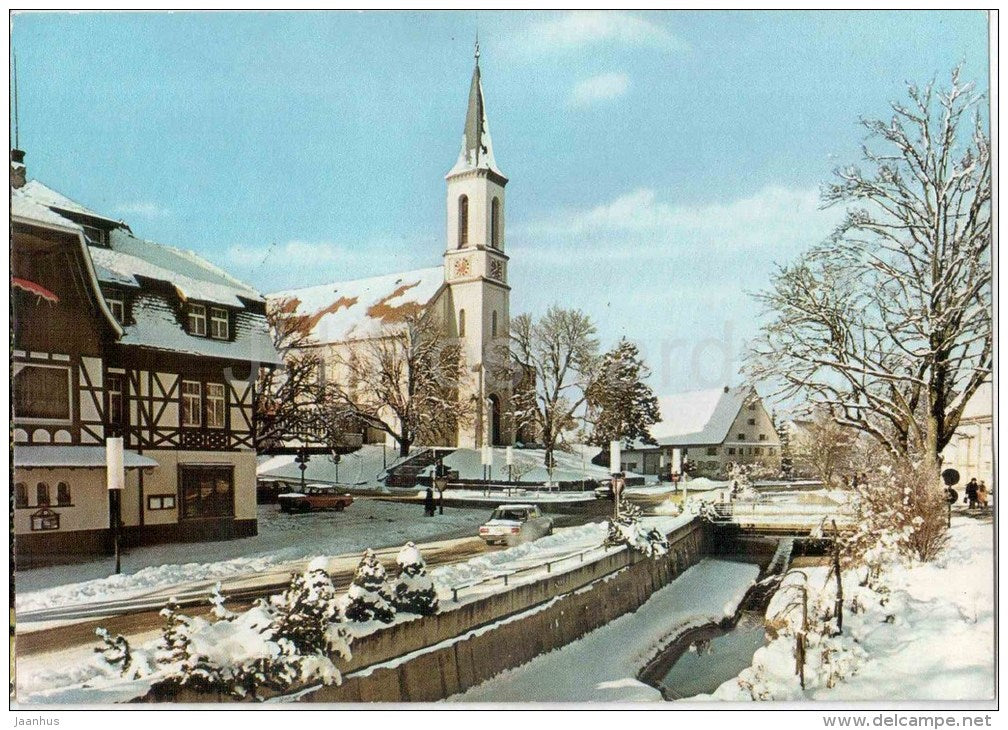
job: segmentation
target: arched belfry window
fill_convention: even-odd
[[[494,197],[491,204],[491,246],[498,249],[501,249],[500,228],[500,198]]]
[[[461,195],[458,201],[458,247],[461,248],[468,244],[468,197],[465,195]]]
[[[492,325],[491,330],[492,338],[496,338],[498,334],[498,315],[496,311],[492,311]]]
[[[458,332],[460,337],[465,337],[465,312],[464,308],[459,310],[458,325]]]

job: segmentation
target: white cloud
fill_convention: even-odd
[[[680,204],[661,200],[654,189],[641,188],[594,207],[562,210],[553,216],[512,227],[512,238],[516,244],[515,257],[529,256],[545,260],[563,261],[575,247],[579,255],[601,260],[638,260],[643,257],[710,255],[742,255],[740,251],[756,249],[790,253],[822,240],[839,219],[840,211],[820,211],[818,190],[768,186],[749,196],[732,201]]]
[[[358,242],[351,246],[329,240],[313,241],[297,240],[261,245],[234,245],[225,250],[222,265],[253,285],[267,292],[331,282],[348,280],[436,264],[434,258],[439,244],[432,238],[404,245],[402,240],[374,240]],[[411,251],[429,256],[410,256]]]
[[[617,43],[625,45],[662,47],[683,50],[688,46],[666,28],[640,16],[618,11],[573,11],[560,14],[553,13],[543,14],[543,18],[524,30],[517,44],[528,51],[545,52],[572,50],[599,43]]]
[[[171,212],[170,210],[153,202],[143,201],[136,201],[138,202],[125,203],[114,208],[114,212],[118,215],[125,216],[137,215],[149,218],[156,218],[169,216]]]
[[[629,77],[624,73],[606,73],[585,79],[576,84],[571,92],[570,101],[574,106],[585,106],[595,102],[611,100],[624,95],[628,90],[630,83]]]

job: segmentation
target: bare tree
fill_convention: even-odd
[[[797,433],[792,435],[790,446],[797,469],[801,472],[812,474],[821,480],[828,487],[842,484],[844,472],[854,469],[854,447],[860,432],[837,423],[825,409],[819,408],[812,413],[810,419],[795,422],[798,427]]]
[[[334,444],[352,426],[346,409],[339,406],[322,377],[323,364],[316,343],[311,336],[308,318],[294,313],[294,308],[289,301],[281,301],[268,305],[267,320],[273,343],[283,362],[281,368],[260,368],[254,396],[253,417],[257,449],[266,449],[296,435],[312,433],[325,443]]]
[[[474,413],[474,404],[460,400],[459,393],[468,375],[459,343],[446,335],[439,321],[424,313],[408,314],[402,322],[387,326],[378,336],[349,344],[338,358],[340,377],[335,378],[333,385],[336,400],[360,421],[389,435],[399,444],[400,455],[406,456],[414,443],[438,444],[453,443],[460,425],[465,424]]]
[[[966,403],[992,370],[991,174],[990,146],[981,114],[982,95],[961,80],[957,68],[946,91],[909,86],[909,103],[893,103],[891,120],[861,120],[870,137],[862,149],[867,172],[854,165],[835,170],[836,180],[823,189],[824,206],[847,205],[846,217],[831,239],[777,272],[770,288],[757,296],[771,314],[751,352],[750,375],[780,383],[779,397],[801,396],[826,408],[838,423],[868,433],[893,454],[920,454],[934,463],[956,429]]]
[[[545,464],[552,463],[553,452],[563,445],[563,435],[577,426],[586,395],[596,373],[598,361],[598,341],[595,336],[595,327],[588,316],[579,310],[567,310],[553,305],[538,322],[526,313],[512,319],[507,361],[501,361],[501,367],[521,376],[511,379],[519,384],[515,389],[512,401],[512,415],[516,428],[535,431],[545,446]]]

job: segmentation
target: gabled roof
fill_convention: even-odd
[[[727,437],[732,424],[750,397],[756,397],[754,389],[748,385],[726,388],[719,388],[682,393],[660,398],[659,403],[662,421],[651,427],[650,432],[660,445],[688,446],[693,445],[712,445],[722,443]]]
[[[492,143],[489,131],[478,62],[479,55],[477,46],[476,62],[471,82],[465,125],[459,157],[455,165],[449,172],[447,177],[467,171],[483,169],[491,171],[503,178],[503,174],[497,167],[494,157]]]
[[[374,337],[388,327],[401,323],[406,316],[420,312],[427,307],[443,286],[444,274],[442,266],[432,267],[343,282],[339,282],[280,292],[267,295],[269,306],[279,308],[286,314],[305,317],[306,330],[319,344],[332,343]]]
[[[97,219],[119,226],[126,227],[124,222],[110,218],[94,211],[70,199],[36,180],[30,180],[20,189],[23,193],[40,204],[48,207]]]

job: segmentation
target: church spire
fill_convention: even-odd
[[[475,62],[471,81],[462,144],[458,160],[449,175],[471,170],[486,169],[503,176],[496,165],[489,131],[482,87],[479,61],[481,53],[477,34],[474,55]]]

